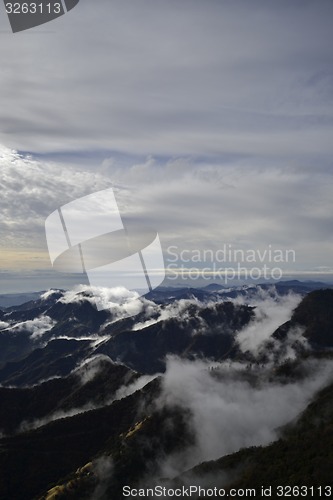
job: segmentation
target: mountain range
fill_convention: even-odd
[[[333,290],[319,283],[304,283],[293,281],[268,286],[258,285],[227,289],[219,285],[196,289],[158,289],[139,299],[130,314],[119,306],[97,312],[91,291],[83,287],[73,291],[53,290],[41,293],[24,303],[0,308],[0,499],[101,499],[122,498],[124,484],[138,489],[163,484],[169,488],[197,484],[208,487],[239,488],[256,488],[283,485],[331,486],[333,433]]]

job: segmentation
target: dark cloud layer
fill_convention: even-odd
[[[324,156],[332,153],[332,32],[331,27],[332,3],[324,0],[314,3],[305,1],[287,2],[243,1],[187,0],[183,1],[139,0],[135,2],[109,1],[91,2],[82,0],[72,12],[48,25],[19,35],[6,34],[7,20],[2,14],[0,56],[2,71],[0,87],[2,100],[0,141],[11,147],[33,151],[105,149],[142,154],[219,154],[232,153],[275,157]]]

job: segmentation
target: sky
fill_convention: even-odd
[[[170,248],[179,256],[176,267],[212,267],[212,262],[183,262],[181,252],[219,251],[226,245],[243,250],[295,250],[296,261],[278,263],[286,277],[333,280],[332,163],[333,141],[333,61],[332,2],[302,0],[271,2],[260,0],[139,0],[126,2],[118,0],[81,1],[72,11],[52,22],[25,32],[12,34],[4,8],[0,8],[0,293],[70,286],[77,282],[78,276],[56,273],[51,267],[45,237],[44,222],[48,215],[62,205],[87,194],[113,186],[121,210],[159,231],[166,268],[172,263]]]

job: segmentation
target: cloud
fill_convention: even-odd
[[[50,162],[41,162],[28,155],[21,155],[15,151],[0,147],[1,182],[2,194],[0,202],[0,223],[3,235],[1,242],[1,247],[17,252],[21,250],[39,250],[43,249],[47,258],[44,230],[44,221],[49,214],[60,206],[74,199],[109,186],[111,182],[97,174],[86,172],[67,164],[63,165]],[[58,175],[53,175],[56,167]],[[36,265],[42,265],[38,261]]]
[[[69,409],[60,409],[48,414],[41,418],[28,421],[22,421],[18,429],[18,432],[25,432],[31,430],[36,429],[56,420],[67,418],[95,409],[99,408],[111,403],[114,399],[110,394],[110,399],[98,404],[96,402],[90,401],[79,407],[73,407]],[[81,385],[89,384],[101,371],[106,362],[111,364],[115,364],[108,356],[102,355],[99,355],[88,358],[72,371],[70,375],[76,374]]]
[[[17,430],[17,433],[28,432],[26,431],[34,430],[48,424],[48,423],[65,418],[69,418],[82,413],[92,410],[96,408],[91,402],[87,404],[82,406],[78,408],[74,408],[67,410],[58,410],[42,418],[29,421],[23,420]]]
[[[199,161],[194,158],[161,159],[149,157],[145,161],[123,165],[117,161],[111,161],[100,170],[71,164],[42,161],[6,149],[0,161],[3,175],[0,205],[0,224],[3,236],[0,244],[3,258],[2,263],[3,269],[27,271],[16,276],[16,286],[25,286],[29,291],[39,276],[39,289],[54,287],[67,288],[76,283],[88,283],[85,274],[65,275],[52,270],[45,238],[44,223],[47,216],[61,205],[87,194],[113,186],[122,215],[130,219],[139,228],[149,227],[158,230],[167,266],[173,263],[168,248],[177,246],[178,255],[183,250],[197,250],[210,249],[213,253],[230,244],[236,249],[262,251],[271,245],[273,250],[295,250],[296,262],[266,263],[270,269],[278,266],[286,273],[310,271],[325,273],[331,266],[333,193],[331,172],[319,171],[314,178],[312,171],[272,164],[264,165],[257,162],[228,161]],[[203,267],[206,263],[178,262],[186,267]],[[3,282],[6,287],[15,282],[15,276],[7,275],[8,280]],[[185,283],[196,286],[200,282],[189,280]],[[216,263],[218,268],[224,269],[228,264]],[[252,267],[262,267],[263,262],[255,262]],[[175,284],[170,273],[169,284]]]
[[[190,316],[190,308],[194,306],[201,308],[206,307],[209,305],[194,298],[195,299],[182,299],[176,300],[168,304],[158,305],[160,304],[151,303],[151,305],[146,311],[146,315],[150,318],[142,322],[136,322],[131,330],[135,331],[141,330],[159,322],[166,321],[172,318],[181,318],[182,322],[188,320]],[[211,303],[210,305],[214,307]]]
[[[57,410],[49,414],[42,418],[29,421],[23,421],[19,427],[18,432],[24,432],[30,430],[36,429],[56,420],[72,417],[76,415],[112,404],[113,402],[127,397],[141,389],[159,375],[149,376],[144,375],[139,377],[131,383],[126,383],[126,377],[124,377],[123,384],[116,390],[114,394],[110,394],[101,402],[97,403],[92,400],[81,406],[63,410]],[[70,376],[77,375],[81,385],[85,385],[92,381],[105,367],[105,363],[112,365],[118,364],[105,355],[95,355],[85,360],[81,363],[71,372]]]
[[[93,380],[97,375],[101,373],[105,367],[104,364],[108,363],[112,365],[116,364],[108,356],[100,354],[101,355],[96,355],[85,359],[72,373],[74,373],[80,378],[82,386]]]
[[[108,288],[84,285],[79,285],[68,291],[64,292],[63,296],[56,302],[65,303],[63,304],[89,302],[94,306],[96,306],[96,302],[103,305],[103,309],[109,309],[112,313],[112,320],[106,324],[109,324],[124,318],[134,316],[147,309],[146,305],[149,306],[149,302],[145,299],[140,299],[139,293],[135,291],[130,291],[123,287],[112,287]]]
[[[103,455],[93,460],[92,465],[93,473],[97,480],[97,485],[91,496],[91,500],[102,500],[106,491],[108,485],[112,478],[113,474],[114,466],[111,456]]]
[[[199,311],[206,308],[215,309],[218,301],[218,297],[210,297],[206,300],[201,301],[194,297],[190,299],[179,299],[161,304],[155,302],[144,297],[139,297],[137,292],[132,292],[120,287],[107,289],[107,288],[79,285],[71,290],[64,292],[62,296],[57,302],[67,304],[88,302],[95,306],[95,298],[102,300],[106,308],[110,309],[111,315],[111,319],[107,319],[101,327],[98,336],[94,335],[88,338],[102,341],[103,337],[103,332],[106,331],[108,326],[122,319],[133,316],[141,316],[133,322],[132,331],[139,331],[158,323],[167,321],[173,318],[178,318],[184,323],[189,321],[193,316],[194,310]],[[197,316],[196,319],[199,324],[197,332],[192,329],[192,336],[199,332],[203,334],[209,332],[209,327],[202,317]]]
[[[263,371],[255,384],[251,384],[246,368],[234,367],[226,364],[216,365],[213,371],[208,370],[211,365],[207,362],[191,362],[173,357],[169,357],[163,383],[163,389],[157,406],[177,406],[190,411],[191,417],[189,423],[195,435],[195,445],[180,453],[169,457],[161,463],[160,477],[172,477],[202,461],[213,460],[243,448],[258,445],[266,445],[278,438],[278,428],[295,419],[306,406],[316,392],[332,379],[332,362],[321,362],[313,361],[305,363],[307,375],[303,380],[288,383],[266,382]]]
[[[50,338],[50,342],[51,341],[55,339],[59,340],[63,339],[64,340],[87,341],[91,341],[91,345],[92,347],[96,347],[100,344],[110,339],[109,335],[102,336],[98,334],[93,334],[89,335],[90,334],[83,336],[57,335]]]
[[[55,325],[56,321],[46,315],[43,315],[32,320],[28,320],[23,322],[16,323],[15,325],[10,327],[10,330],[17,332],[27,332],[31,333],[30,339],[36,340],[43,336],[46,332],[52,329]]]
[[[45,32],[45,26],[17,36],[2,32],[0,55],[3,73],[0,89],[3,100],[0,117],[2,125],[0,140],[12,147],[29,151],[110,150],[144,154],[244,154],[286,156],[328,155],[332,153],[332,118],[329,104],[332,94],[332,32],[331,28],[332,4],[327,0],[322,0],[319,10],[315,4],[283,0],[273,7],[262,0],[254,0],[251,6],[244,0],[220,3],[214,0],[204,4],[195,0],[185,0],[181,5],[175,0],[169,2],[142,0],[129,4],[117,0],[110,2],[103,0],[97,4],[84,1],[68,15],[58,19]],[[8,21],[3,15],[2,30],[9,30]]]
[[[250,248],[261,250],[271,244],[273,249],[295,249],[296,261],[279,265],[284,269],[304,269],[324,263],[330,265],[329,255],[331,244],[332,221],[330,215],[333,209],[332,200],[331,173],[321,172],[316,178],[309,172],[276,165],[262,165],[258,162],[204,162],[198,163],[191,159],[179,158],[163,162],[151,159],[127,168],[118,168],[114,163],[108,171],[117,184],[128,185],[131,202],[124,197],[129,211],[133,211],[147,223],[159,230],[165,248],[172,245],[188,250],[208,248],[214,251],[221,249],[225,243],[246,250]],[[317,200],[313,209],[309,199]],[[277,267],[277,263],[267,262],[270,267]],[[196,264],[189,262],[188,268]],[[169,256],[166,251],[166,261]]]
[[[256,294],[244,297],[241,296],[233,301],[238,304],[245,303],[255,307],[254,311],[255,317],[241,331],[237,333],[236,339],[240,347],[243,352],[249,351],[253,354],[256,355],[267,340],[269,339],[276,329],[290,319],[293,311],[303,298],[299,295],[291,292],[289,294],[280,296],[273,287],[266,291],[261,288],[256,289]]]
[[[41,294],[40,297],[41,300],[46,300],[54,295],[58,294],[59,292],[59,290],[55,290],[51,289]]]
[[[296,327],[290,327],[284,340],[280,341],[276,339],[271,339],[262,345],[259,351],[265,358],[274,363],[282,363],[286,361],[294,360],[298,358],[300,352],[309,351],[312,349],[307,339],[303,335],[305,327],[298,326]]]
[[[281,0],[273,6],[262,0],[225,2],[188,0],[183,1],[141,0],[129,3],[118,0],[93,3],[82,0],[76,9],[50,24],[19,35],[12,35],[5,14],[0,20],[2,28],[0,50],[1,78],[0,142],[6,145],[0,153],[2,175],[0,209],[2,264],[5,269],[50,269],[43,226],[45,218],[60,205],[89,193],[115,185],[120,189],[123,205],[129,213],[159,231],[164,248],[176,244],[180,247],[199,248],[208,245],[214,250],[227,242],[242,248],[262,248],[271,243],[279,248],[295,248],[297,264],[283,270],[288,273],[331,268],[332,228],[332,84],[332,2],[322,0],[319,8],[310,2]]]
[[[146,385],[160,375],[157,374],[155,375],[143,375],[141,376],[132,383],[130,384],[126,384],[119,388],[116,393],[114,399],[117,400],[122,399],[129,396],[138,390],[140,390]]]

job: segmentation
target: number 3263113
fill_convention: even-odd
[[[47,3],[49,4],[41,3],[19,3],[17,2],[13,3],[9,2],[5,4],[7,14],[62,14],[61,3]]]

